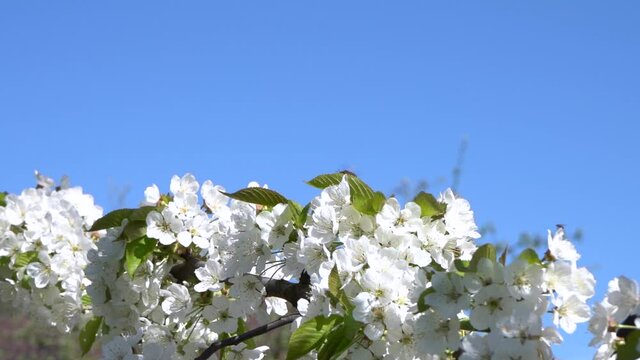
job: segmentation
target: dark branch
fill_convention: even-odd
[[[252,338],[266,333],[292,322],[300,316],[299,312],[292,314],[286,315],[272,322],[253,329],[241,334],[215,342],[202,352],[195,360],[206,360],[210,357],[217,351],[225,347],[235,345]]]
[[[273,278],[250,274],[259,278],[265,289],[266,296],[282,298],[288,301],[295,307],[300,299],[308,299],[310,291],[310,276],[303,270],[297,283],[293,283],[286,280]],[[248,339],[258,336],[292,322],[301,315],[298,313],[294,313],[285,316],[277,320],[246,332],[214,343],[206,349],[195,360],[206,360],[217,351],[227,346],[236,345]],[[179,255],[185,260],[171,267],[171,274],[179,281],[195,280],[195,270],[205,265],[204,261],[192,256],[188,251]],[[226,283],[229,279],[221,281]]]
[[[302,272],[298,283],[294,283],[280,279],[275,279],[264,277],[260,277],[261,282],[265,286],[266,296],[278,297],[287,300],[296,308],[298,300],[303,299],[308,299],[310,290],[310,280],[309,276],[306,272]]]

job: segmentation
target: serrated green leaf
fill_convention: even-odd
[[[307,321],[294,331],[289,340],[288,350],[286,360],[295,360],[305,355],[311,351],[320,347],[331,330],[338,324],[342,322],[342,317],[336,315],[332,315],[328,318],[321,316],[316,317]]]
[[[382,192],[374,192],[368,185],[355,175],[347,172],[339,172],[341,173],[326,174],[320,175],[307,182],[310,185],[322,189],[340,184],[345,177],[350,189],[350,199],[353,206],[362,213],[370,215],[375,215],[381,210],[386,198]]]
[[[320,189],[324,189],[330,186],[337,185],[342,181],[342,179],[345,174],[339,173],[334,173],[332,174],[325,174],[317,176],[306,183],[310,185]]]
[[[293,223],[296,228],[300,228],[300,227],[298,222],[301,215],[303,209],[301,205],[295,201],[293,200],[288,200],[288,209],[291,213],[291,218]]]
[[[638,330],[633,331],[625,337],[625,341],[623,345],[617,347],[617,360],[636,360],[640,358],[640,353],[638,350],[638,344],[640,341],[640,331]]]
[[[364,214],[371,215],[375,215],[379,213],[384,205],[386,201],[385,195],[381,192],[372,193],[371,197],[366,197],[365,195],[359,196],[352,196],[352,204],[355,209]]]
[[[438,202],[436,198],[432,194],[421,191],[421,192],[417,194],[413,201],[420,206],[421,210],[421,216],[425,217],[437,218],[443,216],[446,212],[446,204],[444,203]]]
[[[101,218],[95,221],[89,231],[95,231],[117,227],[121,225],[123,220],[128,218],[136,209],[119,209],[110,212]]]
[[[327,174],[319,175],[306,183],[317,188],[324,189],[327,187],[340,184],[343,178],[346,177],[348,183],[349,183],[352,200],[356,197],[361,196],[367,198],[372,197],[374,192],[368,185],[355,175],[347,173],[335,173],[331,174]]]
[[[7,192],[0,192],[0,207],[2,207],[6,206],[6,200]]]
[[[122,235],[127,239],[125,240],[130,241],[141,238],[142,236],[146,236],[147,226],[146,222],[138,221],[129,221],[125,226],[123,230]]]
[[[338,297],[340,290],[341,286],[342,286],[338,271],[336,266],[334,266],[331,271],[329,276],[328,283],[328,287],[329,291],[333,296]]]
[[[144,236],[127,243],[125,250],[125,266],[128,273],[133,279],[135,272],[142,262],[151,254],[157,243],[157,240]]]
[[[134,221],[139,221],[146,222],[147,215],[152,211],[156,210],[158,208],[155,206],[144,206],[134,210],[128,217],[129,220],[133,222]]]
[[[536,251],[530,248],[528,248],[524,250],[519,254],[518,259],[519,259],[526,262],[530,264],[535,264],[533,263],[541,264],[541,261]]]
[[[96,336],[102,322],[102,317],[94,317],[86,323],[84,327],[81,329],[79,337],[80,346],[82,350],[82,355],[86,354],[90,351],[92,346],[95,341]]]
[[[496,263],[496,250],[494,246],[490,244],[484,244],[477,249],[473,255],[471,260],[469,264],[468,270],[473,272],[477,271],[477,266],[479,261],[484,258]]]
[[[418,308],[418,312],[422,312],[426,311],[429,307],[425,302],[425,300],[426,296],[430,294],[435,292],[435,291],[432,287],[428,287],[430,288],[425,289],[419,296],[417,304]]]
[[[38,260],[38,253],[35,251],[27,251],[29,252],[20,253],[17,257],[15,262],[15,266],[20,268],[21,267],[27,266],[29,263],[34,262]]]
[[[277,192],[270,189],[256,187],[246,188],[230,194],[222,192],[225,195],[231,198],[249,203],[267,206],[272,207],[278,204],[283,203],[288,203],[288,200],[282,195]]]
[[[352,345],[354,344],[357,335],[362,328],[363,324],[354,320],[351,311],[345,317],[343,323],[336,328],[328,335],[326,340],[318,352],[318,360],[332,360],[337,358]]]
[[[347,175],[347,180],[350,186],[351,199],[352,201],[357,198],[360,197],[368,199],[373,197],[374,191],[365,183],[359,178],[351,175]]]
[[[306,222],[309,212],[312,203],[308,203],[301,211],[299,216],[296,222],[296,226],[301,230],[304,226]]]
[[[332,298],[336,301],[340,303],[345,309],[350,310],[353,306],[342,288],[342,283],[340,279],[338,271],[336,266],[334,266],[330,273],[328,281],[329,288],[330,300]]]

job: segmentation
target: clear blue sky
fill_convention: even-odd
[[[498,230],[497,238],[515,240],[521,231],[542,233],[560,222],[585,231],[581,262],[597,274],[599,301],[609,279],[623,273],[640,280],[638,220],[640,163],[638,145],[640,129],[640,2],[633,1],[468,1],[444,2],[322,1],[232,2],[88,1],[42,2],[17,1],[0,3],[0,109],[2,168],[0,188],[13,192],[32,185],[34,168],[56,178],[66,173],[108,210],[116,206],[117,189],[132,188],[124,204],[135,206],[147,184],[156,183],[167,191],[170,175],[192,172],[201,180],[210,179],[234,191],[254,179],[303,202],[315,193],[302,182],[317,174],[349,168],[380,190],[390,193],[402,178],[431,180],[444,176],[450,181],[459,143],[465,136],[469,143],[459,190],[476,211],[478,224],[493,222]],[[584,325],[573,339],[556,351],[561,359],[586,359],[592,355]],[[445,184],[440,183],[431,190],[440,192]]]

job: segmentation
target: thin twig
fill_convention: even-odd
[[[299,313],[294,313],[283,316],[279,319],[246,332],[229,338],[218,341],[212,344],[199,355],[195,360],[207,360],[217,351],[225,347],[235,345],[252,338],[266,333],[295,321],[300,315]]]

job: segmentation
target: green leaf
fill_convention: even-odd
[[[295,360],[305,355],[311,351],[320,347],[331,330],[338,324],[342,322],[343,318],[337,315],[332,315],[328,318],[321,316],[315,317],[302,324],[299,328],[294,331],[289,340],[288,350],[286,360]]]
[[[365,183],[359,178],[352,175],[347,175],[347,180],[350,186],[351,199],[353,203],[353,201],[360,197],[367,199],[374,197],[374,191]]]
[[[297,228],[301,229],[303,228],[308,216],[311,204],[312,203],[308,203],[300,212],[299,217],[295,220],[295,224]]]
[[[640,353],[638,350],[638,344],[640,340],[640,330],[635,330],[625,337],[625,341],[624,345],[618,346],[616,350],[617,350],[617,360],[636,360],[640,358]]]
[[[342,179],[346,176],[348,182],[350,187],[351,197],[352,201],[356,197],[361,196],[367,198],[372,197],[374,192],[370,187],[359,178],[353,174],[340,172],[340,173],[327,174],[319,175],[306,183],[317,188],[324,189],[327,187],[337,185],[341,183]]]
[[[87,294],[86,294],[81,297],[81,302],[83,306],[87,307],[92,305],[92,301],[90,296]]]
[[[340,303],[346,310],[350,310],[353,306],[342,288],[342,284],[339,275],[338,270],[336,266],[334,266],[330,273],[328,281],[330,297],[334,300]]]
[[[15,262],[15,266],[19,268],[22,267],[27,266],[29,263],[34,262],[38,260],[38,253],[35,251],[27,251],[29,252],[20,253],[17,257]]]
[[[530,264],[535,264],[533,263],[541,264],[541,260],[540,260],[536,251],[530,248],[528,248],[524,250],[519,254],[518,259],[522,260]]]
[[[0,207],[2,207],[6,206],[6,200],[7,192],[0,192]]]
[[[334,173],[332,174],[325,174],[317,176],[310,180],[306,183],[317,188],[322,189],[326,188],[330,186],[337,185],[342,181],[342,179],[345,174],[341,173]]]
[[[328,288],[330,293],[337,298],[341,289],[340,289],[342,286],[338,271],[336,266],[334,266],[331,271],[329,276],[328,283]]]
[[[272,207],[278,204],[283,203],[288,203],[288,200],[282,195],[275,191],[269,189],[257,187],[250,188],[246,188],[230,194],[223,192],[222,193],[230,198],[250,203]]]
[[[454,261],[454,265],[457,271],[461,272],[465,272],[469,271],[469,265],[470,261],[463,260],[459,259],[455,259]]]
[[[370,215],[374,215],[378,214],[381,210],[385,203],[386,199],[385,195],[381,192],[372,193],[371,197],[365,197],[365,195],[352,197],[352,204],[356,210],[364,214]]]
[[[95,231],[100,230],[107,229],[120,226],[123,220],[128,218],[136,209],[119,209],[110,212],[101,218],[95,221],[89,231]]]
[[[421,216],[423,217],[428,216],[426,217],[437,218],[443,216],[446,212],[447,205],[444,203],[438,202],[436,198],[432,194],[421,191],[421,192],[417,194],[413,201],[420,206],[421,210]]]
[[[291,213],[292,218],[294,222],[300,215],[302,210],[302,206],[300,204],[293,200],[288,200],[287,205],[288,203],[288,208]]]
[[[147,226],[146,222],[138,221],[130,221],[125,226],[123,230],[122,235],[129,241],[133,240],[138,239],[143,236],[146,236]]]
[[[436,291],[432,288],[434,287],[429,287],[420,294],[418,300],[417,304],[418,308],[418,312],[422,312],[426,311],[429,307],[430,306],[425,303],[425,300],[426,296]]]
[[[484,244],[477,249],[473,255],[471,260],[469,264],[468,270],[473,272],[477,271],[477,266],[479,261],[484,258],[496,263],[496,250],[494,246],[490,244]]]
[[[136,270],[145,259],[151,254],[157,243],[156,239],[149,238],[145,236],[143,236],[130,242],[126,245],[125,254],[125,266],[129,275],[133,278]]]
[[[375,215],[381,210],[386,198],[384,194],[380,192],[375,192],[364,182],[352,173],[344,172],[328,174],[320,175],[307,182],[308,184],[321,189],[340,184],[343,178],[346,178],[350,189],[350,200],[355,208],[362,213],[370,215]]]
[[[87,354],[90,350],[94,342],[99,328],[102,322],[102,317],[94,317],[87,322],[85,326],[81,329],[79,338],[80,346],[82,350],[82,355]]]
[[[156,206],[144,206],[134,210],[127,218],[131,221],[141,221],[146,223],[146,219],[148,214],[152,211],[157,210]]]
[[[318,360],[332,360],[337,358],[352,345],[355,341],[356,336],[362,328],[363,324],[354,320],[351,311],[345,317],[343,323],[340,325],[329,334],[326,341],[320,349],[318,353]]]

